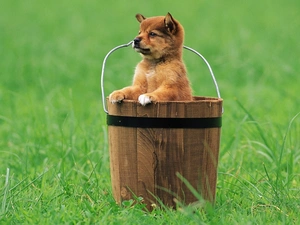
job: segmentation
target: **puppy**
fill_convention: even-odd
[[[136,52],[140,53],[143,59],[136,67],[132,85],[113,92],[109,96],[109,101],[112,103],[120,103],[123,99],[138,100],[140,104],[145,105],[152,102],[163,101],[192,101],[192,94],[185,66],[182,60],[182,55],[184,35],[184,30],[182,26],[177,20],[173,19],[172,15],[169,12],[165,17],[161,16],[146,18],[142,14],[137,14],[136,18],[140,23],[140,28],[138,36],[133,40],[133,47]]]

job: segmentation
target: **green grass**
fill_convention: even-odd
[[[300,196],[300,112],[299,83],[300,60],[299,56],[300,2],[295,0],[281,1],[228,1],[224,2],[187,0],[182,2],[164,1],[119,1],[110,2],[90,1],[26,1],[1,1],[0,15],[0,224],[299,224]],[[210,63],[218,81],[225,108],[223,121],[216,202],[215,206],[206,205],[203,210],[191,206],[175,211],[167,209],[144,213],[142,204],[132,205],[130,201],[121,206],[116,205],[111,192],[109,161],[105,116],[102,107],[99,84],[102,60],[106,53],[117,45],[129,42],[137,33],[139,27],[133,15],[139,12],[146,16],[163,15],[169,11],[184,24],[186,35],[185,44],[196,49],[204,55]],[[118,51],[108,60],[105,88],[107,94],[113,90],[129,84],[132,78],[133,69],[140,57],[131,48]],[[191,53],[184,54],[195,95],[216,96],[207,68]]]

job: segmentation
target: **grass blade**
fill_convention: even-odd
[[[9,175],[10,171],[9,168],[7,168],[6,175],[4,190],[3,198],[2,203],[1,211],[1,215],[4,215],[6,213],[7,205],[6,205],[8,193],[9,191]]]

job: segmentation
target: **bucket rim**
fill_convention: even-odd
[[[189,104],[189,103],[210,102],[223,102],[223,98],[214,97],[206,96],[192,96],[192,98],[193,100],[184,101],[186,100],[178,101],[160,101],[150,103],[152,104],[180,104],[184,103]],[[112,103],[115,104],[132,103],[141,104],[136,100],[125,99],[120,103]],[[109,103],[109,99],[107,96],[106,99]]]

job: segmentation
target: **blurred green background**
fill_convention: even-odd
[[[294,102],[299,103],[296,91],[299,80],[296,71],[299,71],[299,48],[297,32],[299,28],[299,5],[297,1],[289,0],[285,2],[264,0],[259,2],[239,1],[227,1],[223,3],[218,3],[214,1],[189,1],[183,2],[163,1],[102,2],[96,1],[54,1],[50,2],[38,1],[2,1],[1,8],[1,82],[3,88],[15,91],[34,91],[40,97],[47,95],[54,88],[72,89],[75,95],[80,95],[87,100],[81,103],[91,105],[88,100],[99,95],[98,84],[102,60],[104,56],[109,50],[117,45],[126,43],[136,36],[138,29],[138,24],[134,17],[138,11],[146,16],[163,15],[170,11],[184,26],[186,34],[185,44],[196,49],[204,55],[211,64],[218,80],[222,95],[226,100],[224,105],[236,97],[250,108],[261,114],[269,114],[279,108],[286,111],[288,117],[296,113],[291,108]],[[117,86],[122,86],[130,84],[134,67],[139,57],[133,50],[121,50],[116,57],[112,58],[107,75],[107,92],[111,91]],[[189,53],[185,53],[185,61],[188,67],[195,95],[216,95],[206,69],[198,59]],[[268,101],[268,96],[275,101]]]
[[[2,200],[2,215],[11,219],[22,213],[25,219],[31,217],[26,213],[28,208],[33,208],[33,212],[39,212],[40,200],[37,196],[43,195],[43,199],[54,212],[57,205],[68,202],[66,192],[70,196],[94,196],[94,201],[113,202],[110,186],[108,152],[105,115],[102,108],[100,89],[100,77],[102,62],[106,53],[115,46],[127,43],[137,35],[139,25],[135,18],[135,13],[140,13],[147,17],[171,13],[185,28],[185,44],[199,51],[209,62],[216,76],[224,103],[224,108],[219,171],[223,172],[244,170],[243,177],[248,180],[249,176],[256,180],[264,177],[262,163],[266,163],[269,169],[277,168],[275,164],[281,144],[289,122],[300,110],[299,86],[300,54],[299,36],[300,24],[300,4],[298,0],[276,1],[266,0],[242,1],[213,1],[203,0],[169,1],[135,1],[97,1],[63,0],[59,1],[15,0],[6,1],[2,0],[0,6],[0,164]],[[107,96],[113,90],[130,84],[135,65],[141,57],[130,48],[117,51],[108,60],[105,76],[105,91]],[[195,96],[217,96],[208,71],[203,62],[196,56],[188,52],[183,52]],[[285,154],[293,158],[292,166],[293,170],[292,186],[299,195],[299,169],[293,166],[299,164],[299,118],[296,118],[288,140],[289,148]],[[217,200],[219,206],[223,206],[228,183],[227,177],[220,175]],[[6,168],[10,168],[10,197],[6,199],[5,188]],[[267,138],[266,148],[254,146],[249,141],[260,141]],[[260,128],[258,132],[251,124],[259,124]],[[36,188],[29,188],[30,184],[34,184]],[[35,199],[31,203],[28,199]]]

